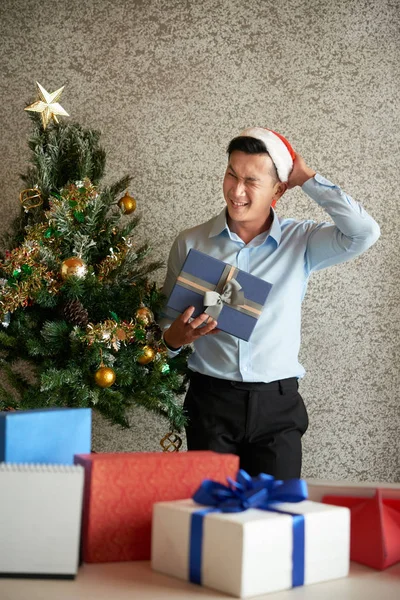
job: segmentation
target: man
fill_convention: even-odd
[[[283,136],[271,130],[255,127],[246,130],[230,142],[228,149],[229,159],[223,182],[223,190],[226,206],[220,214],[205,223],[180,233],[172,246],[164,288],[167,297],[170,293],[190,248],[194,248],[270,282],[273,286],[249,342],[244,341],[219,330],[216,322],[203,314],[191,320],[194,308],[190,307],[176,319],[168,308],[161,322],[170,356],[174,356],[184,345],[193,343],[195,349],[188,362],[192,374],[184,405],[190,420],[186,429],[188,450],[209,450],[240,455],[240,467],[254,475],[264,471],[282,480],[301,476],[301,438],[308,426],[307,412],[298,390],[298,381],[306,373],[299,363],[301,304],[312,272],[356,257],[373,245],[380,235],[379,226],[360,205],[338,187],[311,169]],[[285,191],[298,186],[330,215],[335,224],[279,218],[272,208]]]

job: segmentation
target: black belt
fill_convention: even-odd
[[[290,392],[299,388],[297,377],[293,377],[269,382],[253,382],[235,381],[209,376],[193,371],[190,375],[190,380],[196,383],[207,383],[207,381],[217,388],[224,389],[231,387],[239,389],[254,391],[276,391],[282,393]]]

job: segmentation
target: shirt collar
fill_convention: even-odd
[[[225,229],[229,234],[231,233],[227,223],[226,216],[226,206],[218,215],[211,220],[211,225],[209,234],[209,238],[214,237],[221,234]],[[281,228],[278,216],[277,215],[273,208],[271,208],[273,215],[273,219],[271,227],[269,231],[266,236],[265,242],[268,237],[272,237],[276,242],[278,246],[281,240]]]

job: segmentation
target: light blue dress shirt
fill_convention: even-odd
[[[334,223],[306,220],[282,219],[273,211],[273,221],[270,230],[259,234],[246,245],[238,235],[230,231],[226,219],[226,209],[209,221],[180,233],[174,242],[169,255],[168,266],[163,292],[169,296],[189,250],[193,248],[233,265],[273,284],[262,313],[248,343],[222,331],[218,334],[201,337],[195,341],[193,354],[189,358],[188,365],[191,370],[222,379],[251,382],[268,382],[292,377],[303,378],[305,370],[298,360],[301,326],[301,306],[311,273],[356,257],[369,248],[380,236],[380,226],[362,207],[339,187],[317,173],[303,184],[302,190],[330,215]],[[163,330],[169,327],[172,321],[179,314],[165,307],[160,323]],[[168,355],[172,357],[178,353],[170,351]]]

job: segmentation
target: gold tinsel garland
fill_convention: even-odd
[[[89,323],[86,328],[86,331],[82,331],[79,327],[75,327],[74,334],[82,343],[86,343],[88,346],[97,345],[102,357],[102,349],[109,349],[118,352],[122,344],[126,345],[134,342],[137,344],[139,352],[136,360],[142,365],[146,365],[151,362],[157,362],[159,370],[164,374],[169,373],[168,357],[168,353],[157,324],[152,324],[148,326],[144,326],[131,319],[130,321],[117,321],[112,319],[108,319],[99,323]]]
[[[58,293],[60,287],[60,283],[51,271],[48,270],[47,266],[39,262],[40,246],[39,242],[34,239],[26,238],[25,242],[19,247],[11,251],[7,251],[5,257],[4,261],[0,263],[0,267],[5,275],[8,276],[0,292],[0,303],[2,316],[8,312],[13,312],[19,307],[24,307],[31,303],[39,290],[45,285],[49,293],[54,294]]]
[[[130,245],[126,243],[118,243],[115,248],[110,248],[110,254],[104,259],[100,262],[96,269],[99,280],[107,279],[113,271],[122,265],[130,248]]]
[[[47,291],[52,294],[57,294],[59,290],[59,286],[57,281],[53,279],[51,272],[46,271],[45,268],[39,266],[35,271],[35,277],[15,285],[15,287],[11,287],[3,288],[0,298],[1,311],[3,315],[9,312],[13,312],[20,307],[25,307],[33,303],[34,294],[42,287],[44,281],[47,283]]]
[[[121,342],[126,343],[134,341],[135,337],[135,331],[136,325],[134,321],[123,321],[119,322],[109,319],[99,323],[90,323],[87,325],[86,332],[78,334],[81,341],[86,343],[90,346],[96,343],[110,348],[112,347],[115,351],[119,350]]]
[[[162,334],[157,324],[146,326],[139,324],[134,320],[126,321],[117,321],[113,319],[108,319],[98,323],[88,323],[85,333],[81,330],[77,329],[75,333],[81,341],[89,345],[98,344],[118,351],[121,343],[128,344],[133,342],[137,342],[144,347],[150,345],[157,354],[163,354],[167,355],[167,350],[162,338]]]
[[[60,207],[64,207],[67,203],[70,208],[70,215],[72,219],[74,216],[74,211],[83,211],[92,201],[98,197],[97,187],[93,185],[89,179],[85,178],[84,180],[69,184],[60,191],[60,195],[55,195],[51,196],[50,205],[49,216],[51,219],[51,213],[53,213]]]
[[[44,244],[44,239],[46,246],[50,246],[53,248],[60,245],[59,238],[51,234],[53,233],[49,231],[49,223],[47,222],[45,223],[39,223],[34,225],[28,226],[27,225],[25,229],[27,233],[25,240],[25,242],[38,242],[39,246]],[[40,247],[38,253],[40,255]]]

